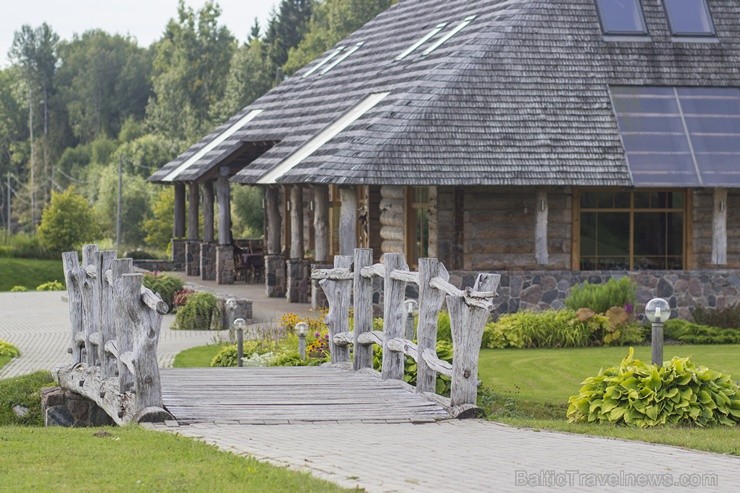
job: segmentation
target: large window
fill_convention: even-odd
[[[642,191],[634,192],[612,191],[585,191],[580,193],[580,270],[637,270],[644,269],[679,270],[684,268],[685,218],[685,193],[677,191]]]
[[[672,34],[678,36],[711,36],[715,34],[714,28],[710,12],[705,0],[663,0]]]
[[[604,34],[611,35],[640,35],[647,34],[647,29],[643,15],[642,8],[639,0],[596,0],[597,9]]]

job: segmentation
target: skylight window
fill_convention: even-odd
[[[439,24],[431,31],[396,57],[394,61],[399,61],[411,54],[413,52],[440,32],[440,31],[449,24],[447,22]]]
[[[326,73],[346,59],[358,50],[365,42],[360,42],[348,50],[338,58],[337,58],[330,64],[320,72],[320,75],[326,74]]]
[[[647,29],[644,18],[641,5],[639,0],[596,0],[597,9],[604,34],[611,35],[642,35],[647,34]]]
[[[315,72],[333,59],[342,52],[345,47],[344,46],[340,46],[323,60],[303,75],[302,78],[306,78]]]
[[[450,31],[439,39],[431,46],[425,50],[422,54],[424,56],[428,55],[431,53],[471,23],[476,17],[475,14],[464,19],[461,23],[456,26]]]
[[[671,31],[673,35],[680,36],[713,36],[715,32],[711,16],[706,0],[664,0],[663,4],[666,11]]]

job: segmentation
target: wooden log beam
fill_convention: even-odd
[[[535,258],[538,265],[548,265],[548,212],[549,208],[546,190],[541,189],[537,191],[535,219]]]
[[[429,349],[427,348],[422,351],[422,359],[425,363],[432,371],[452,377],[453,375],[453,365],[452,365],[446,361],[439,359],[435,350]]]
[[[133,393],[121,393],[118,382],[115,378],[103,379],[99,367],[90,367],[83,363],[78,365],[55,368],[51,373],[59,386],[81,395],[94,402],[99,406],[119,425],[129,424],[135,412],[135,399]]]
[[[207,180],[202,185],[204,223],[203,240],[206,242],[213,242],[215,238],[214,215],[214,187],[213,180]]]
[[[231,215],[230,208],[231,204],[230,191],[230,185],[227,176],[219,175],[216,183],[216,187],[219,215],[219,235],[218,239],[219,245],[229,245],[232,243],[231,228]]]
[[[390,274],[391,279],[402,281],[408,283],[412,283],[419,284],[419,273],[415,272],[400,270],[393,270]]]
[[[267,253],[270,255],[278,255],[282,254],[281,237],[282,220],[280,215],[279,190],[277,187],[271,186],[266,188],[265,193],[265,207],[267,227]]]
[[[403,379],[404,371],[404,359],[402,354],[392,351],[388,346],[388,340],[402,337],[404,333],[406,312],[403,301],[405,296],[406,282],[394,279],[387,275],[384,279],[384,322],[385,342],[383,348],[382,379]],[[398,253],[387,253],[383,256],[386,272],[392,272],[396,270],[408,270],[408,266],[405,261],[403,255]]]
[[[70,346],[69,350],[72,356],[72,365],[77,364],[82,362],[82,351],[76,340],[79,333],[84,333],[82,314],[82,295],[81,288],[84,274],[84,270],[80,268],[78,255],[76,251],[63,253],[63,265],[68,299],[71,328],[70,337]]]
[[[174,202],[174,213],[173,236],[175,238],[185,238],[186,224],[185,205],[186,201],[185,186],[183,183],[174,183],[174,193],[175,197]]]
[[[380,277],[385,277],[386,270],[384,264],[375,264],[370,266],[364,267],[361,270],[361,274],[364,278],[371,279],[375,276]]]
[[[290,227],[291,232],[290,259],[303,259],[305,250],[304,245],[303,208],[303,191],[301,185],[294,185],[290,187],[290,214],[291,218]]]
[[[314,217],[315,245],[314,260],[319,263],[326,263],[329,258],[329,191],[327,186],[314,186]]]
[[[431,285],[431,279],[438,278],[445,282],[449,282],[449,275],[443,264],[434,258],[420,258],[419,263],[419,317],[417,329],[417,335],[419,350],[423,355],[425,350],[433,351],[436,358],[437,326],[439,312],[444,302],[444,293]],[[417,365],[417,391],[422,392],[436,392],[436,371],[422,358]]]
[[[716,188],[713,193],[713,207],[712,230],[712,264],[719,265],[727,265],[727,198],[728,194],[727,189],[722,189]]]
[[[416,344],[409,340],[404,338],[395,338],[388,341],[387,346],[391,351],[399,353],[412,357],[415,361],[419,362],[419,353],[417,344]]]
[[[352,255],[356,246],[357,230],[357,214],[358,202],[355,187],[351,186],[339,186],[340,193],[341,205],[339,233],[340,255]]]
[[[199,184],[195,182],[188,183],[188,210],[187,233],[187,240],[194,241],[198,240],[199,232],[199,216],[200,194]]]
[[[353,271],[347,268],[335,268],[333,269],[320,269],[316,270],[311,274],[311,278],[315,280],[329,279],[332,280],[350,280],[354,279],[354,275]]]
[[[382,347],[384,343],[385,337],[385,333],[381,331],[371,331],[360,334],[357,338],[356,347],[360,347],[364,345],[370,345],[375,344]]]
[[[151,309],[163,315],[167,314],[169,311],[169,307],[162,299],[159,293],[155,293],[148,288],[142,286],[141,291],[141,301]],[[113,275],[111,270],[107,270],[105,275],[107,282],[113,285]]]
[[[347,332],[336,334],[333,339],[335,344],[338,346],[346,346],[354,343],[355,336],[353,331],[349,331],[351,332]]]
[[[373,264],[373,251],[369,249],[354,249],[354,256],[353,288],[354,296],[354,358],[353,367],[355,371],[365,368],[372,368],[373,362],[373,347],[359,344],[359,338],[365,334],[373,331],[373,284],[371,279],[362,276],[363,269]]]
[[[331,357],[331,363],[342,363],[349,362],[349,350],[347,346],[343,346],[337,345],[334,341],[334,337],[339,334],[349,332],[349,310],[351,299],[351,292],[352,278],[335,280],[330,278],[320,280],[319,284],[325,292],[330,308],[326,318],[326,322],[329,329],[329,337]],[[334,263],[335,269],[348,269],[352,266],[353,256],[335,256]]]

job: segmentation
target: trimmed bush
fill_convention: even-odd
[[[697,324],[701,325],[721,328],[736,329],[740,330],[740,303],[737,303],[722,309],[705,308],[699,305],[692,313],[692,317]]]
[[[695,323],[680,319],[674,319],[667,321],[664,325],[664,338],[689,344],[740,344],[740,330],[731,328],[714,327]]]
[[[177,310],[176,318],[173,328],[184,330],[210,330],[213,324],[219,320],[219,312],[218,303],[216,297],[210,293],[198,292],[189,296],[184,306]]]
[[[697,367],[687,358],[675,357],[661,366],[644,363],[634,359],[634,349],[630,348],[628,355],[619,366],[600,371],[597,376],[588,378],[583,382],[579,394],[570,397],[567,417],[569,422],[592,422],[633,425],[644,428],[659,425],[694,425],[698,426],[719,425],[735,426],[740,420],[740,388],[728,375],[713,371],[703,366]]]
[[[597,313],[606,313],[611,307],[625,307],[629,313],[635,302],[636,285],[629,277],[623,277],[618,279],[613,278],[604,284],[592,284],[585,282],[577,286],[573,287],[570,293],[564,302],[567,308],[573,310],[577,310],[581,308],[587,308]]]
[[[182,290],[184,286],[183,281],[178,277],[168,274],[145,274],[143,280],[143,285],[161,296],[163,300],[172,311],[173,307],[173,300],[175,293]]]
[[[36,287],[36,291],[61,291],[65,290],[65,285],[60,282],[55,280],[55,281],[46,282]]]
[[[20,355],[20,351],[16,347],[10,343],[6,341],[0,340],[0,356],[6,356],[11,358],[16,357]]]

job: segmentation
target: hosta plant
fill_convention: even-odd
[[[619,366],[600,371],[598,375],[584,380],[579,394],[570,397],[567,417],[570,422],[593,422],[632,425],[645,428],[660,425],[723,425],[734,426],[740,423],[740,389],[729,375],[720,373],[703,366],[696,367],[688,358],[676,357],[659,365],[650,364],[634,359],[634,349],[630,348],[628,355]]]
[[[4,356],[15,357],[19,356],[20,354],[19,350],[13,345],[6,341],[0,340],[0,356]]]

